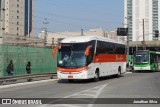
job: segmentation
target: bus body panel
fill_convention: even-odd
[[[150,70],[154,71],[158,70],[158,64],[160,57],[160,52],[145,50],[140,50],[135,52],[134,60],[134,70],[137,71]],[[141,61],[145,59],[146,59],[146,62],[142,63],[135,63],[136,62],[135,59],[137,58],[138,60],[138,55],[141,56],[141,59],[142,57]],[[136,57],[136,53],[138,53],[138,54]],[[143,57],[146,55],[148,57]],[[145,55],[144,53],[145,51]]]
[[[151,70],[150,64],[149,66],[148,64],[144,66],[134,65],[134,70],[138,71],[138,70],[142,71],[140,70]]]
[[[100,73],[99,77],[102,77],[106,76],[118,74],[118,69],[120,65],[121,69],[121,73],[125,73],[126,71],[126,67],[125,69],[126,63],[127,62],[121,63],[123,62],[114,62],[110,63],[112,62],[107,63],[109,62],[105,62],[103,63],[91,63],[88,67],[88,68],[79,72],[67,72],[57,71],[57,75],[59,79],[89,79],[94,78],[94,76],[96,69],[99,69],[99,75]]]
[[[83,36],[78,37],[75,37],[67,38],[61,41],[60,46],[60,48],[63,47],[63,44],[70,44],[83,43],[92,41],[96,41],[94,47],[95,47],[94,51],[93,60],[89,65],[85,65],[87,66],[85,69],[81,70],[78,69],[80,68],[73,68],[72,70],[72,67],[68,68],[62,68],[57,70],[57,73],[58,79],[89,79],[94,78],[96,70],[99,69],[99,77],[101,77],[118,74],[118,70],[120,66],[121,70],[121,73],[124,73],[126,70],[126,59],[125,48],[125,44],[120,42],[117,42],[113,40],[106,38],[94,36]],[[77,47],[75,48],[67,48],[67,50],[72,49],[76,49]],[[74,56],[72,61],[73,61],[77,60]],[[108,50],[106,51],[111,52],[113,53],[108,53],[103,50]],[[60,64],[63,63],[62,57],[60,63]],[[104,48],[105,45],[105,49],[102,50],[97,50],[103,48]],[[99,42],[103,43],[100,45],[99,44]],[[68,59],[71,57],[65,57]],[[98,47],[98,46],[102,46],[103,47]],[[97,41],[98,43],[98,45],[97,46]],[[72,62],[69,63],[72,64]],[[109,50],[111,49],[112,51]],[[71,52],[73,52],[72,50]],[[97,52],[99,51],[99,53]],[[67,59],[66,61],[68,61]],[[115,47],[112,47],[113,46]],[[104,52],[101,52],[102,51]],[[66,69],[68,70],[65,70]]]

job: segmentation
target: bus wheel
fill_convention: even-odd
[[[158,70],[158,67],[155,65],[154,64],[155,72],[159,71]]]
[[[100,71],[96,70],[93,81],[95,82],[99,81],[99,72]]]
[[[117,77],[120,77],[121,75],[121,66],[120,68],[119,66],[118,71]]]

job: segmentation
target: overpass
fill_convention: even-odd
[[[145,41],[145,47],[160,47],[160,40],[154,40],[152,41]],[[129,44],[130,47],[143,47],[143,41],[130,41]]]

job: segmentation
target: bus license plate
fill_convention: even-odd
[[[73,78],[73,76],[68,76],[68,78]]]

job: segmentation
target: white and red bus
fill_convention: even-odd
[[[57,59],[58,60],[57,67],[57,73],[58,79],[67,79],[71,81],[75,79],[89,79],[93,78],[95,80],[93,81],[98,81],[100,76],[101,77],[105,76],[114,75],[119,76],[126,71],[126,59],[125,48],[125,44],[118,42],[115,41],[107,38],[94,36],[80,36],[76,37],[70,37],[62,40],[57,47],[53,48],[52,55],[55,56],[56,50],[58,50]]]

